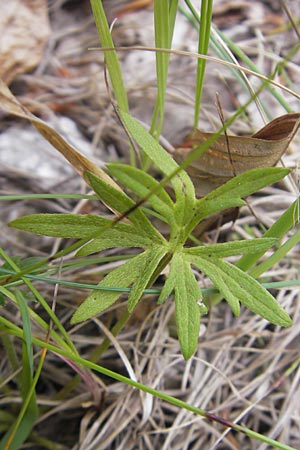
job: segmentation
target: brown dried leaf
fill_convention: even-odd
[[[50,126],[32,114],[23,106],[18,101],[0,78],[0,109],[6,113],[10,114],[23,119],[29,120],[41,134],[45,137],[47,141],[67,159],[73,167],[85,180],[89,185],[89,181],[86,175],[86,171],[89,171],[102,179],[107,183],[113,185],[115,188],[120,189],[118,185],[101,169],[80,153],[71,145],[56,131]]]
[[[0,18],[0,30],[1,34],[0,49],[0,76],[7,84],[11,83],[18,74],[27,72],[35,67],[40,61],[45,44],[50,34],[50,28],[48,16],[48,9],[47,0],[10,0],[2,3]]]
[[[236,175],[251,169],[274,166],[285,152],[299,125],[300,119],[300,113],[291,113],[276,118],[251,137],[235,136],[229,136],[221,135],[215,143],[202,155],[189,166],[187,170],[195,185],[198,196],[204,196]],[[180,164],[195,148],[200,146],[209,138],[213,136],[213,133],[205,133],[195,129],[187,138],[186,147],[181,147],[177,148],[173,156],[176,161]]]

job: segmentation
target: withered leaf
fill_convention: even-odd
[[[254,168],[272,167],[277,163],[286,150],[295,133],[300,121],[300,113],[291,113],[276,118],[252,136],[228,136],[222,135],[196,160],[191,163],[187,170],[195,185],[196,191],[198,196],[204,196],[236,175]],[[213,133],[205,133],[195,129],[187,138],[187,142],[184,146],[177,148],[173,155],[175,160],[180,164],[196,147],[200,147],[207,139],[213,136]]]
[[[102,179],[107,183],[112,185],[119,190],[120,188],[104,171],[88,159],[79,152],[70,144],[52,127],[29,112],[14,96],[4,82],[0,78],[0,109],[4,112],[23,119],[29,120],[39,132],[54,148],[66,158],[73,167],[85,180],[89,185],[89,180],[86,174],[87,171],[91,172]]]

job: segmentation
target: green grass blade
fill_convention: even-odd
[[[33,374],[33,357],[32,336],[30,322],[30,317],[26,303],[23,293],[19,289],[16,292],[16,298],[21,314],[23,325],[24,338],[23,342],[24,346],[24,352],[25,358],[23,358],[23,366],[26,370],[26,376],[21,377],[24,384],[24,393],[28,390]]]
[[[60,321],[54,313],[51,308],[41,295],[38,290],[34,287],[30,280],[26,278],[21,276],[21,278],[24,283],[29,289],[33,294],[34,296],[44,309],[61,334],[63,336],[64,340],[61,339],[61,343],[62,347],[67,348],[71,351],[71,350],[75,353],[77,353],[76,347],[74,345],[68,334],[63,326]],[[0,248],[0,255],[11,267],[16,273],[20,272],[20,269],[17,264],[15,264],[13,260]]]
[[[157,107],[154,111],[158,113],[153,115],[153,120],[150,132],[155,134],[157,138],[161,131],[163,123],[165,99],[167,83],[168,72],[169,54],[167,53],[156,52],[156,64],[157,86]],[[156,48],[169,48],[170,41],[169,38],[169,7],[168,0],[154,0],[154,14],[155,36],[155,44]]]
[[[118,107],[122,110],[127,111],[129,110],[126,90],[123,81],[121,69],[118,58],[117,57],[117,53],[113,50],[105,52],[105,60],[108,71],[113,88],[114,94]],[[102,47],[107,48],[113,48],[114,46],[109,27],[101,0],[90,0],[91,5],[94,18],[101,43]]]
[[[178,6],[178,0],[154,0],[154,20],[155,42],[156,48],[170,49],[171,47],[175,23]],[[150,134],[154,135],[157,139],[160,134],[163,126],[165,100],[167,85],[168,70],[170,55],[167,53],[156,52],[156,64],[157,86],[157,96],[151,123]]]
[[[33,389],[32,393],[29,397],[28,395],[33,384],[33,346],[30,322],[30,317],[27,305],[22,292],[18,290],[16,293],[16,299],[20,310],[23,323],[22,362],[22,372],[20,389],[23,400],[23,406],[26,404],[22,409],[16,422],[6,434],[0,444],[0,449],[3,449],[7,444],[9,449],[14,450],[18,450],[28,437],[31,431],[35,421],[38,416],[38,408],[36,400],[35,390]]]
[[[212,31],[210,38],[210,42],[217,55],[222,59],[232,62],[232,58],[229,57],[228,52],[224,52],[224,48],[220,47],[216,34],[220,40],[224,42],[237,58],[240,60],[252,70],[257,73],[262,74],[250,58],[243,52],[241,48],[232,41],[222,32],[212,25]],[[181,7],[180,9],[183,14],[188,18],[193,25],[195,27],[199,26],[199,17],[197,13],[190,0],[184,0],[187,6],[191,13],[189,16]],[[287,112],[292,112],[291,108],[287,101],[282,96],[272,85],[273,84],[267,83],[266,87],[272,94],[281,105],[285,108]],[[231,70],[240,83],[249,89],[249,86],[244,77],[240,76],[239,71],[237,70]],[[266,107],[263,107],[264,110],[270,118],[272,117],[268,111]],[[295,51],[296,50],[292,49],[291,54],[288,59],[292,56]],[[283,65],[287,60],[282,60]]]
[[[54,194],[22,194],[0,195],[0,201],[14,201],[36,199],[51,199],[55,200],[60,199],[84,199],[93,200],[97,199],[97,196],[88,194],[87,195],[83,194],[60,194],[56,193]]]
[[[297,230],[284,244],[280,245],[278,249],[268,258],[260,264],[248,272],[252,277],[257,278],[262,274],[268,271],[270,268],[275,266],[278,262],[283,260],[283,259],[291,249],[295,247],[300,241],[300,230]]]
[[[215,31],[221,39],[225,42],[236,57],[240,60],[252,70],[257,73],[261,73],[257,67],[249,57],[245,54],[241,48],[232,41],[223,33],[219,29],[214,28]],[[279,103],[288,112],[293,112],[293,111],[289,104],[279,92],[269,83],[266,87],[272,94],[273,96]],[[268,112],[266,108],[264,108],[264,111],[267,112],[269,118],[271,119],[273,116]],[[212,36],[212,40],[216,43],[213,37]],[[216,45],[215,50],[219,49]],[[236,75],[238,78],[237,71],[236,70]],[[283,63],[285,62],[283,59]]]
[[[206,55],[208,51],[210,36],[210,30],[211,24],[212,12],[213,0],[202,0],[201,3],[200,26],[199,34],[198,47],[198,53]],[[197,128],[199,121],[200,110],[202,95],[205,74],[206,64],[206,59],[198,59],[197,64],[196,84],[195,93],[195,101],[194,124],[194,128]]]
[[[292,228],[299,222],[300,212],[300,198],[297,198],[276,222],[264,233],[263,237],[271,237],[275,238],[280,239]],[[263,256],[264,252],[258,252],[257,254],[251,255],[246,255],[240,259],[236,266],[245,271],[252,267],[259,259]]]

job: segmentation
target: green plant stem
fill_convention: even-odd
[[[23,276],[29,279],[43,281],[52,284],[56,284],[76,289],[88,289],[108,291],[113,291],[123,293],[130,293],[131,288],[120,288],[116,287],[100,286],[93,284],[81,283],[64,280],[38,275],[30,275],[28,274]],[[261,283],[267,289],[282,288],[300,285],[300,280],[290,280],[288,281],[273,282],[267,283]],[[143,295],[159,295],[161,291],[161,288],[152,288],[150,289],[146,289],[143,291]],[[201,288],[202,294],[212,294],[218,292],[218,290],[214,288]],[[15,274],[16,272],[5,270],[5,273]],[[4,270],[0,268],[0,273]],[[3,291],[3,294],[6,295],[6,292]],[[11,286],[7,283],[7,287]]]

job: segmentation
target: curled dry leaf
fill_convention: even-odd
[[[274,166],[279,160],[286,150],[296,131],[299,126],[300,120],[300,113],[291,113],[276,118],[252,136],[248,137],[232,136],[221,135],[208,150],[197,159],[191,163],[187,170],[195,185],[196,191],[198,196],[204,196],[236,175],[251,169]],[[214,133],[205,133],[195,129],[187,138],[187,142],[177,149],[173,155],[175,160],[180,164],[196,147],[200,147],[207,139],[212,137]]]
[[[107,183],[112,185],[119,190],[120,188],[106,173],[80,153],[70,144],[52,127],[32,114],[23,106],[18,101],[13,95],[9,89],[0,78],[0,109],[4,112],[26,120],[30,121],[45,139],[68,160],[73,167],[85,180],[89,185],[89,180],[86,174],[87,171],[91,172],[102,179]]]
[[[112,11],[114,15],[118,17],[122,17],[123,15],[137,11],[141,9],[146,8],[152,5],[153,1],[154,0],[136,0],[128,1],[120,0],[114,2]],[[109,6],[111,7],[112,2],[104,1],[104,6],[108,7]]]
[[[7,84],[11,83],[18,74],[24,73],[34,68],[40,61],[45,45],[50,34],[50,28],[48,16],[48,4],[47,0],[10,0],[2,3],[0,18],[1,41],[0,44],[0,76]]]

